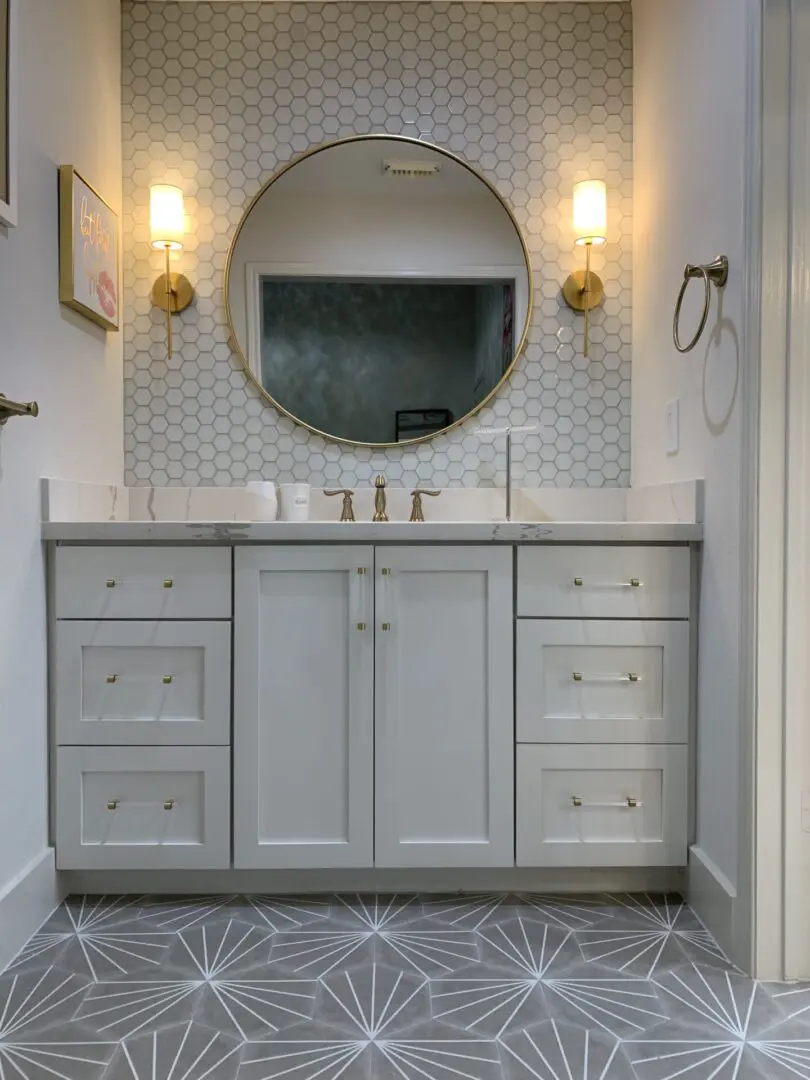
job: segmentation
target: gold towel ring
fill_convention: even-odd
[[[697,265],[687,264],[684,270],[684,277],[676,304],[673,322],[673,339],[676,349],[681,353],[685,353],[693,349],[702,335],[709,315],[711,298],[711,281],[718,288],[724,287],[728,278],[728,257],[719,255],[711,264]],[[703,312],[697,329],[691,341],[687,345],[682,345],[679,336],[679,322],[683,300],[690,280],[696,277],[702,277],[705,291]]]

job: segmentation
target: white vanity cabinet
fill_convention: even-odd
[[[513,723],[512,552],[501,547],[416,547],[377,548],[376,601],[376,839],[375,864],[386,867],[508,866],[514,864],[513,789],[514,728]]]
[[[275,868],[501,866],[513,864],[512,549],[489,547],[303,547],[251,548],[235,552],[235,804],[235,866]]]
[[[368,867],[374,864],[374,644],[373,605],[374,549],[369,546],[244,547],[235,551],[234,810],[234,862],[237,867],[309,868]]]

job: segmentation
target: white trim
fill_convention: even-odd
[[[248,364],[255,377],[261,383],[261,356],[260,341],[262,320],[260,281],[262,277],[315,277],[369,279],[374,280],[418,279],[457,280],[494,280],[514,281],[515,291],[514,326],[515,348],[521,339],[525,326],[529,301],[526,265],[452,265],[440,268],[393,268],[337,262],[300,263],[299,262],[246,262],[245,267],[246,276],[247,354]]]
[[[249,893],[396,892],[462,892],[491,893],[526,892],[572,894],[684,891],[685,875],[681,868],[633,868],[562,869],[506,868],[464,869],[379,869],[176,871],[98,871],[64,872],[61,876],[72,893],[116,894],[135,893],[199,895]]]
[[[0,892],[0,971],[1,973],[66,896],[67,892],[55,871],[54,848],[47,848],[31,862]]]
[[[806,362],[810,352],[810,300],[807,285],[810,268],[810,120],[810,6],[793,2],[790,32],[791,52],[790,153],[790,241],[788,361],[787,518],[785,560],[784,751],[784,978],[792,979],[810,976],[810,927],[807,915],[807,890],[810,879],[810,841],[803,811],[810,787],[809,738],[806,730],[810,695],[810,676],[807,659],[810,642],[810,576],[807,557],[810,546],[810,380]]]
[[[734,953],[739,928],[735,924],[737,893],[730,881],[699,846],[690,847],[688,871],[688,892],[690,904],[725,953],[730,957]]]
[[[8,105],[8,171],[9,193],[8,201],[0,200],[0,224],[10,227],[18,225],[18,100],[19,7],[18,0],[8,0],[9,25],[8,40]]]
[[[742,532],[743,584],[742,650],[740,656],[741,692],[740,827],[738,905],[733,928],[742,943],[748,935],[749,947],[736,949],[732,959],[761,979],[780,979],[784,973],[783,934],[784,919],[783,792],[784,738],[784,565],[786,508],[785,467],[786,424],[789,233],[789,112],[790,0],[764,0],[759,78],[761,139],[751,139],[754,160],[746,165],[761,181],[761,232],[755,235],[752,223],[746,247],[762,259],[752,263],[745,302],[751,326],[746,335],[746,377],[750,379],[742,445],[749,460],[744,466],[743,492],[748,494],[748,516]]]

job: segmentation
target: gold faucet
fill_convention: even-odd
[[[386,482],[384,476],[378,474],[375,479],[375,498],[374,502],[375,510],[373,517],[373,522],[388,522],[386,493],[385,488]]]

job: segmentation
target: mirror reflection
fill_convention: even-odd
[[[500,198],[479,176],[455,158],[427,144],[402,138],[369,136],[329,145],[297,161],[267,185],[243,218],[229,256],[226,300],[233,336],[250,374],[277,406],[303,424],[331,438],[354,443],[389,444],[427,437],[467,416],[487,399],[510,369],[523,336],[529,308],[530,276],[518,226]]]

